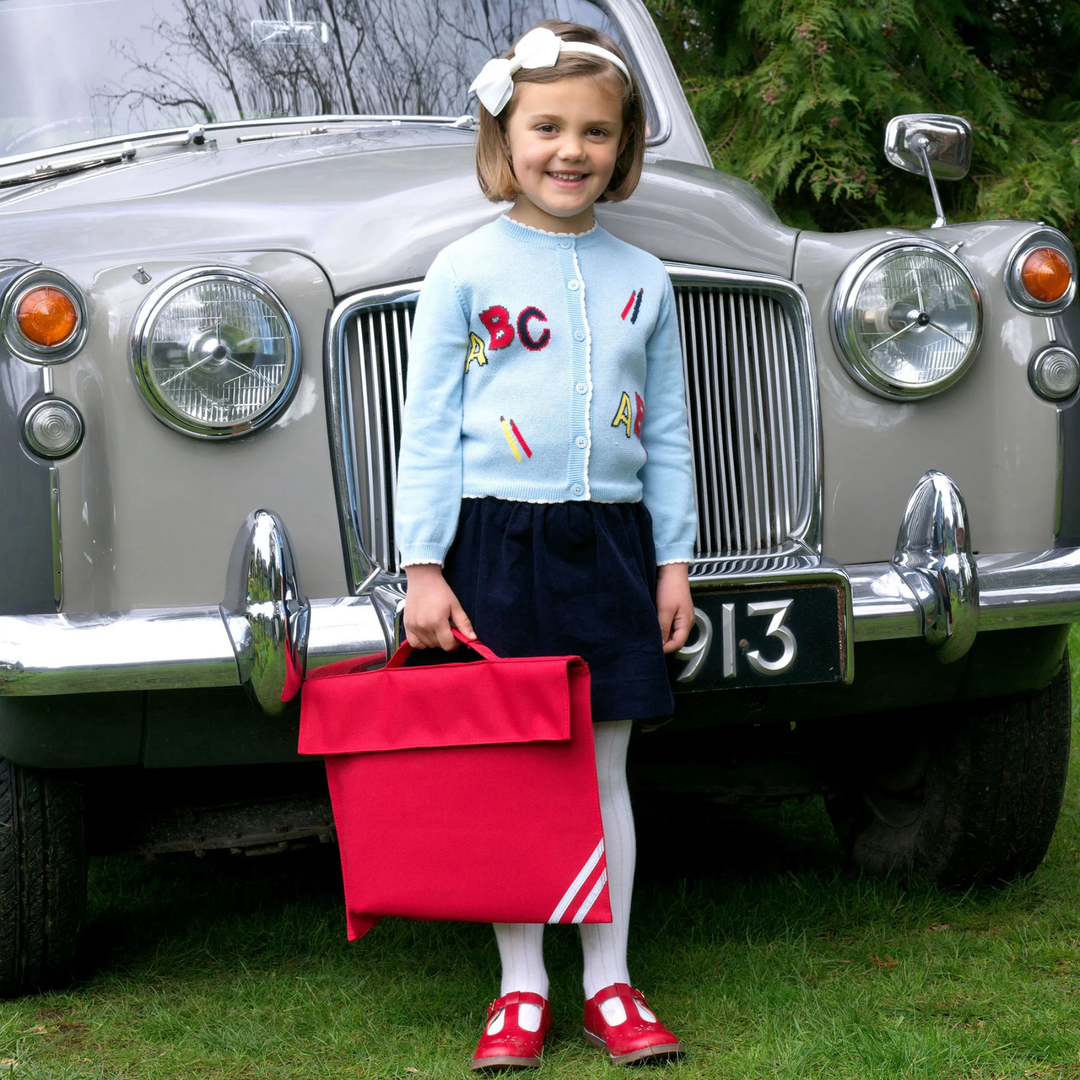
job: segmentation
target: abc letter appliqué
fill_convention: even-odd
[[[517,334],[523,345],[531,351],[540,351],[550,342],[551,332],[549,328],[544,328],[541,334],[536,339],[531,336],[528,324],[530,320],[536,320],[542,322],[547,322],[547,317],[540,309],[534,306],[529,306],[522,310],[518,317],[517,324]]]
[[[493,305],[479,314],[479,319],[490,334],[489,347],[492,351],[504,348],[514,342],[514,331],[508,310],[504,307],[497,305]]]
[[[612,427],[624,426],[627,439],[632,433],[640,439],[645,410],[645,406],[641,397],[635,391],[636,416],[633,412],[630,397],[627,392],[622,392],[620,403],[612,423]]]

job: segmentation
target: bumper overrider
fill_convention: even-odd
[[[266,714],[280,713],[298,692],[305,673],[344,658],[366,657],[373,668],[381,665],[400,638],[401,589],[397,582],[377,583],[358,596],[309,600],[302,595],[286,526],[275,513],[260,509],[247,516],[238,534],[228,566],[225,599],[216,607],[155,609],[99,613],[0,616],[0,696],[35,696],[132,690],[159,690],[242,686]],[[922,637],[943,663],[963,657],[981,631],[1069,623],[1080,618],[1080,548],[973,556],[963,498],[956,484],[943,473],[931,471],[917,483],[904,512],[893,557],[889,562],[840,566],[812,557],[802,571],[757,569],[750,575],[696,566],[691,580],[695,589],[783,582],[809,574],[841,584],[841,639],[847,654],[842,679],[852,681],[853,643]],[[681,684],[696,689],[685,675],[700,657],[707,619],[699,617],[699,629],[680,657],[687,662]]]

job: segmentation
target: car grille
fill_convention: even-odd
[[[746,559],[819,551],[819,458],[813,359],[805,301],[798,289],[783,279],[671,265],[683,350],[699,529],[696,545],[700,573],[735,572]],[[328,349],[327,374],[337,487],[345,542],[356,588],[378,567],[396,573],[398,556],[394,542],[395,470],[404,397],[404,378],[417,285],[352,298],[337,309]]]

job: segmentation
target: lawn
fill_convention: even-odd
[[[655,1080],[836,1080],[1080,1078],[1080,770],[1074,767],[1061,822],[1045,863],[1034,875],[1007,888],[959,894],[862,879],[845,869],[820,802],[765,812],[716,811],[702,820],[640,820],[641,854],[632,947],[632,976],[689,1046],[689,1058],[678,1065],[640,1070]],[[385,922],[355,944],[346,943],[334,849],[262,859],[97,860],[92,867],[86,970],[78,989],[0,1004],[0,1073],[30,1080],[212,1080],[464,1077],[485,1006],[497,990],[497,957],[487,926]],[[548,932],[556,1028],[540,1076],[551,1079],[612,1076],[603,1056],[580,1041],[580,953],[572,927]],[[1080,657],[1080,633],[1073,632],[1073,654]]]

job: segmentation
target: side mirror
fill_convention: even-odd
[[[887,127],[885,141],[885,153],[889,162],[900,169],[920,175],[925,175],[929,180],[937,214],[933,227],[940,227],[946,223],[934,179],[959,180],[965,177],[969,171],[972,149],[972,128],[963,117],[934,114],[908,114],[892,118]]]

